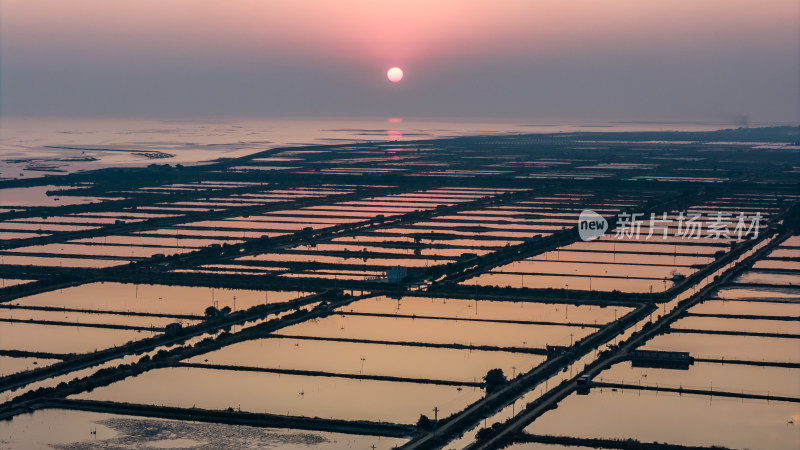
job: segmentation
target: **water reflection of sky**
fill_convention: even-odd
[[[604,124],[603,129],[618,131],[667,130],[683,129],[696,131],[718,129],[721,125],[685,124],[611,124],[604,120],[547,120],[545,125],[535,126],[530,119],[504,119],[458,118],[454,119],[366,118],[308,118],[302,119],[270,118],[170,120],[88,118],[84,119],[3,117],[0,123],[3,132],[0,138],[0,178],[34,177],[114,166],[144,166],[152,163],[189,164],[225,157],[237,157],[279,146],[437,138],[469,135],[597,131],[597,123]]]

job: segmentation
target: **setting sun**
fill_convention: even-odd
[[[387,74],[387,78],[392,82],[398,82],[402,80],[404,75],[402,70],[398,67],[393,67],[388,70]]]

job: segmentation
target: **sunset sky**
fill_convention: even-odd
[[[799,122],[800,110],[800,13],[797,0],[682,0],[660,1],[622,0],[437,0],[390,1],[154,0],[120,1],[96,0],[3,0],[0,6],[0,112],[4,115],[142,116],[444,116],[733,121],[745,115],[752,121]],[[385,71],[395,65],[406,73],[401,83],[389,83]]]

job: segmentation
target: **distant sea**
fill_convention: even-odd
[[[189,165],[226,157],[237,157],[276,147],[373,141],[402,141],[473,135],[545,133],[588,131],[704,131],[737,127],[741,124],[700,122],[695,123],[614,121],[591,119],[565,119],[395,118],[233,118],[211,119],[141,119],[0,117],[0,179],[41,177],[114,166],[144,166],[152,163]]]

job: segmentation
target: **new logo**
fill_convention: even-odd
[[[585,210],[580,213],[578,224],[578,230],[580,238],[584,241],[591,241],[603,236],[608,229],[608,224],[605,218],[604,218],[597,213],[591,210]]]

